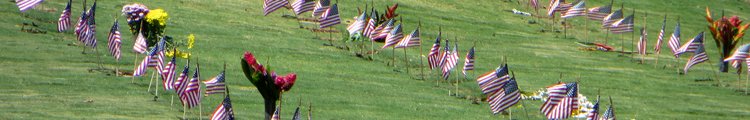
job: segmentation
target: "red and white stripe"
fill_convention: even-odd
[[[638,53],[642,55],[646,55],[647,53],[647,32],[645,28],[642,28],[641,31],[641,35],[640,40],[637,47],[638,49]]]
[[[45,0],[15,0],[16,4],[19,8],[20,11],[23,12],[34,7],[44,1]]]
[[[285,6],[290,3],[286,0],[264,0],[263,8],[264,16],[266,16],[272,12],[273,12]]]
[[[144,37],[142,33],[139,32],[136,39],[134,44],[133,49],[134,52],[142,54],[146,52],[148,48],[146,47],[148,47],[146,42],[146,38]]]
[[[140,64],[134,68],[133,73],[133,77],[136,77],[144,75],[147,71],[148,65],[151,57],[146,56]]]
[[[191,108],[196,106],[201,103],[200,102],[201,98],[200,94],[199,75],[199,67],[197,67],[194,74],[192,79],[187,83],[185,90],[182,94],[185,94],[182,96],[182,100],[185,101],[183,105],[184,105],[189,108]]]
[[[414,46],[418,46],[421,45],[420,32],[418,27],[416,30],[415,30],[410,34],[402,39],[395,47],[396,48],[405,48]]]
[[[385,43],[382,47],[381,49],[382,49],[396,45],[400,41],[404,38],[403,35],[401,24],[397,25],[390,31],[390,32],[386,38]]]
[[[296,15],[299,15],[305,12],[312,11],[314,7],[315,3],[311,1],[305,0],[296,0],[292,5],[292,7]]]
[[[116,20],[110,31],[107,38],[108,38],[108,48],[110,52],[111,55],[115,57],[115,59],[119,61],[120,60],[121,36],[121,35],[119,31],[119,26],[117,21]]]
[[[66,7],[60,16],[59,20],[58,18],[58,24],[57,22],[58,28],[58,32],[62,32],[68,29],[69,29],[71,23],[70,19],[71,13],[71,1],[69,1]]]
[[[563,13],[561,17],[564,18],[570,18],[578,16],[584,16],[586,13],[585,3],[586,2],[582,1],[580,2],[571,8],[567,10],[567,11]]]
[[[165,90],[170,90],[174,89],[174,77],[176,65],[175,59],[174,55],[172,59],[170,62],[168,62],[164,69],[161,73],[162,77],[163,86]]]

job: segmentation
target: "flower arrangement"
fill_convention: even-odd
[[[143,33],[143,34],[147,39],[147,43],[150,47],[156,44],[163,35],[165,29],[167,25],[167,21],[169,17],[168,13],[162,9],[156,9],[152,10],[148,9],[145,5],[137,3],[132,4],[124,5],[121,11],[126,18],[132,34],[135,35],[139,33]]]
[[[265,104],[265,111],[266,119],[268,119],[272,116],[276,109],[277,102],[281,102],[281,97],[283,93],[290,90],[294,84],[297,77],[295,73],[291,73],[283,76],[279,76],[269,68],[259,63],[255,57],[251,52],[245,52],[241,61],[242,68],[245,75],[248,79],[258,90],[261,94],[264,100]]]
[[[188,58],[193,55],[188,51],[182,50],[180,50],[180,47],[186,47],[187,50],[189,50],[193,48],[195,43],[195,39],[196,39],[194,34],[189,34],[186,40],[181,42],[175,41],[171,41],[171,38],[168,42],[171,44],[167,44],[167,47],[174,50],[172,50],[166,51],[166,54],[164,54],[168,57],[171,57],[175,55],[178,57],[185,59],[189,59]]]
[[[739,41],[744,35],[745,32],[750,24],[741,25],[742,21],[737,16],[733,16],[730,18],[725,17],[722,12],[721,18],[717,20],[712,18],[711,11],[706,7],[706,15],[705,17],[709,25],[708,27],[716,44],[717,48],[721,55],[719,60],[721,61],[720,68],[720,72],[728,72],[728,62],[723,61],[725,57],[729,57]]]

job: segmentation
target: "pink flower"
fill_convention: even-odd
[[[264,75],[266,74],[266,69],[260,64],[259,64],[255,58],[252,53],[248,52],[245,52],[244,57],[245,60],[247,64],[251,66],[255,71],[260,72]]]
[[[274,84],[278,87],[283,91],[289,91],[294,84],[296,80],[296,74],[294,73],[292,73],[285,76],[279,76],[275,77]]]
[[[733,16],[729,19],[729,23],[730,22],[732,26],[736,27],[740,27],[741,22],[742,24],[742,20],[740,20],[738,16]]]

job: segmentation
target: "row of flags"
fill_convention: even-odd
[[[314,2],[311,0],[298,0],[291,4],[292,9],[296,15],[299,15],[311,11],[313,12],[312,17],[318,17],[320,23],[319,26],[321,28],[327,28],[341,23],[341,18],[340,20],[337,4],[331,4],[330,0],[321,0]],[[290,2],[287,0],[264,0],[263,9],[264,15],[266,16],[271,13],[283,7],[287,6]]]

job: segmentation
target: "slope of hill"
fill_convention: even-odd
[[[353,52],[321,45],[328,42],[316,38],[328,35],[298,28],[298,22],[280,16],[293,13],[288,10],[281,10],[263,17],[261,1],[222,0],[218,1],[183,0],[179,1],[139,1],[152,8],[164,8],[171,16],[166,33],[180,41],[192,32],[197,38],[196,47],[192,49],[193,59],[201,64],[201,75],[204,80],[219,73],[224,63],[227,64],[227,81],[231,88],[235,114],[242,119],[262,118],[262,98],[241,72],[239,60],[243,51],[250,51],[281,73],[294,72],[299,76],[294,88],[284,96],[283,118],[290,118],[299,99],[306,105],[312,102],[314,119],[488,119],[505,118],[509,116],[492,116],[486,102],[476,105],[470,100],[449,96],[447,91],[455,89],[446,83],[435,84],[437,71],[426,70],[427,80],[409,79],[418,77],[419,53],[416,48],[408,49],[411,73],[405,73],[402,50],[395,50],[398,69],[388,65],[391,60],[391,50],[382,50],[372,62],[356,57]],[[580,93],[592,98],[601,93],[603,99],[610,95],[615,103],[617,117],[621,119],[740,119],[750,117],[750,105],[745,102],[748,97],[734,91],[746,83],[738,80],[736,74],[714,72],[718,54],[710,37],[706,38],[706,47],[711,60],[696,66],[686,75],[677,75],[687,57],[675,60],[667,51],[660,55],[658,66],[654,64],[656,57],[649,55],[645,64],[638,64],[639,57],[620,56],[615,53],[581,51],[575,41],[601,40],[606,36],[599,28],[600,23],[577,18],[566,20],[572,23],[566,39],[562,33],[539,32],[543,29],[549,29],[550,20],[519,16],[506,11],[514,8],[530,12],[524,5],[513,2],[460,0],[413,0],[399,2],[398,12],[404,20],[405,31],[414,30],[420,21],[425,55],[437,34],[438,28],[442,28],[444,38],[459,39],[460,57],[476,42],[477,70],[471,77],[495,69],[505,56],[523,91],[534,91],[557,82],[560,74],[564,74],[562,81],[580,81]],[[123,1],[99,1],[97,11],[97,34],[100,55],[81,53],[82,47],[77,46],[73,32],[57,33],[55,23],[65,3],[61,1],[47,1],[34,10],[20,14],[12,2],[0,2],[0,15],[5,16],[0,22],[0,39],[3,43],[0,47],[0,77],[6,84],[0,84],[0,117],[14,119],[174,119],[183,116],[178,100],[172,107],[169,100],[173,93],[160,90],[160,97],[156,102],[147,91],[149,78],[136,78],[134,85],[129,77],[117,77],[88,70],[96,67],[100,57],[104,67],[130,70],[133,66],[134,55],[130,52],[134,39],[123,22],[123,56],[121,62],[116,62],[106,54],[106,34],[114,18],[118,18],[122,5],[132,3]],[[628,16],[635,8],[637,29],[642,25],[643,13],[648,12],[647,22],[651,47],[656,39],[663,14],[668,16],[667,31],[673,31],[676,17],[681,18],[683,43],[706,29],[706,23],[703,17],[705,7],[709,6],[714,12],[724,10],[726,15],[750,16],[746,11],[748,3],[737,0],[706,0],[674,1],[632,0],[628,1],[615,1],[616,7],[623,3]],[[513,117],[521,119],[543,119],[538,109],[542,101],[523,101],[524,107],[513,107]],[[339,3],[342,20],[349,20],[356,15],[356,7],[364,7],[365,0],[349,1],[343,0]],[[470,79],[459,84],[461,93],[466,96],[480,96],[479,87]],[[221,100],[220,96],[210,96],[202,101],[202,115],[205,119]],[[632,35],[628,33],[623,35],[610,35],[610,43],[619,49],[621,39],[625,38],[625,48],[630,51]],[[35,34],[19,31],[24,23],[33,23],[47,34]],[[396,2],[388,0],[375,0],[375,5],[380,11]],[[74,1],[73,20],[77,18],[81,10],[81,1]],[[722,87],[716,87],[714,81],[701,82],[697,79],[715,78],[720,77]],[[587,1],[588,7],[605,5],[610,1]],[[192,109],[189,118],[196,119],[198,110]],[[532,20],[538,20],[539,24],[527,24]],[[338,25],[337,30],[344,30],[344,25]]]

